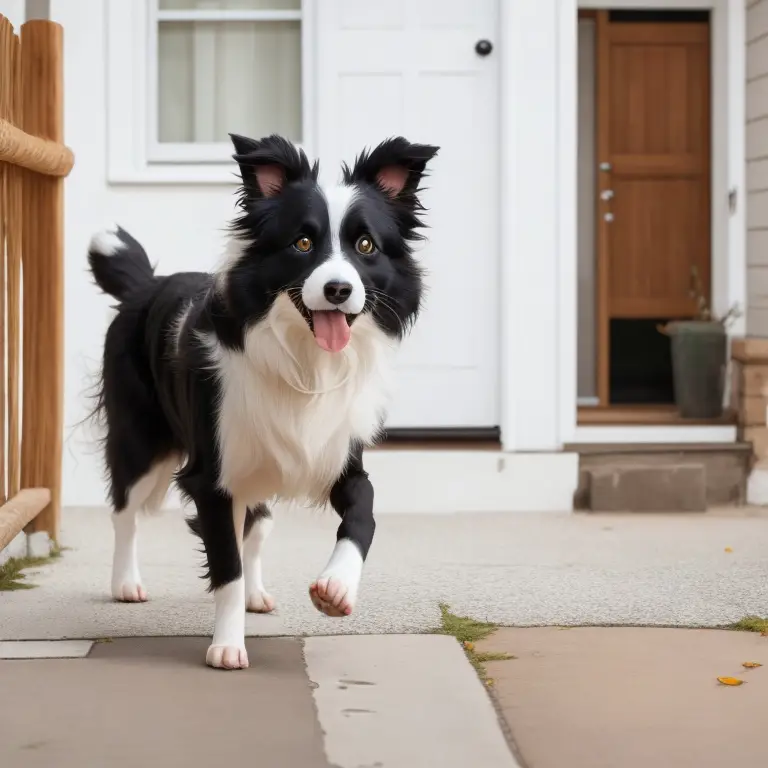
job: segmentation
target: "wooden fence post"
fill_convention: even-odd
[[[5,433],[6,413],[5,330],[6,326],[5,289],[6,241],[18,224],[18,219],[14,219],[11,210],[11,197],[15,190],[13,175],[14,166],[6,163],[0,163],[0,503],[5,503],[8,497],[6,482],[6,446]],[[0,80],[0,119],[13,121],[13,106],[18,85],[17,71],[15,66],[18,50],[18,40],[14,34],[10,22],[5,18],[0,18],[0,65],[2,69]]]
[[[29,524],[32,531],[46,531],[55,539],[59,538],[63,425],[64,270],[63,265],[63,179],[23,170],[23,205],[22,254],[23,282],[23,348],[21,482],[23,488],[47,487],[51,492],[51,503]],[[27,21],[21,28],[21,128],[25,133],[63,144],[63,29],[52,21]]]
[[[22,227],[21,223],[23,213],[22,200],[23,170],[14,164],[7,164],[8,185],[6,203],[9,220],[16,223],[6,232],[6,307],[7,351],[7,430],[8,499],[13,497],[20,492],[21,438],[20,432],[21,336],[21,313]],[[12,45],[13,52],[11,78],[13,87],[10,103],[10,123],[18,126],[21,120],[21,103],[20,42],[17,36],[13,34]]]

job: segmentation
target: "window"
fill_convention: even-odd
[[[182,182],[234,182],[229,132],[256,137],[276,132],[304,145],[310,140],[305,82],[308,66],[307,0],[143,0],[139,1],[109,0],[108,30],[109,174],[111,182],[151,181]]]

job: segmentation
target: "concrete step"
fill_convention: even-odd
[[[580,472],[579,485],[574,498],[576,509],[591,510],[591,472],[601,469],[612,469],[616,467],[628,467],[669,468],[684,465],[693,465],[704,468],[707,507],[738,506],[746,504],[746,484],[751,466],[752,446],[748,443],[668,444],[610,444],[600,445],[574,444],[566,448],[579,453]]]
[[[688,463],[653,466],[638,464],[618,464],[587,470],[589,481],[589,508],[596,512],[646,512],[679,511],[702,512],[707,510],[706,473],[703,464]]]

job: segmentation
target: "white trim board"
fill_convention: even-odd
[[[501,124],[500,171],[499,242],[505,242],[500,265],[500,425],[502,446],[505,451],[558,451],[563,444],[558,421],[572,412],[575,424],[576,401],[575,331],[563,345],[567,321],[576,326],[576,248],[560,230],[565,224],[558,213],[569,196],[559,182],[562,148],[559,141],[558,118],[575,127],[575,119],[566,118],[570,109],[575,110],[575,90],[563,95],[558,57],[558,24],[564,3],[560,0],[507,0],[500,3],[500,120]],[[576,135],[571,133],[573,160],[575,164]],[[573,35],[576,31],[576,8],[572,7]],[[563,295],[567,301],[561,312],[558,307]],[[566,412],[560,407],[570,397]],[[575,53],[575,43],[566,49]],[[562,255],[572,250],[572,258]]]
[[[578,426],[575,430],[573,443],[578,444],[634,444],[667,443],[674,444],[697,443],[734,443],[737,439],[737,428],[733,426],[712,426],[702,425],[680,426],[649,426],[595,425],[593,426]]]
[[[573,510],[573,497],[578,484],[579,455],[574,452],[540,453],[506,453],[494,451],[410,450],[373,449],[365,452],[364,464],[374,486],[376,514],[512,513],[549,512],[561,513]],[[178,509],[183,506],[178,492],[173,488],[163,505],[164,509]]]
[[[364,459],[366,469],[374,486],[377,513],[526,512],[560,512],[573,510],[573,497],[578,484],[578,453],[509,453],[490,451],[404,451],[383,449],[366,452]]]
[[[157,21],[184,22],[196,21],[201,22],[261,22],[284,21],[301,21],[301,10],[251,10],[235,8],[210,10],[206,9],[166,10],[157,10],[155,16]]]

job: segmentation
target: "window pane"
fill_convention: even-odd
[[[160,142],[227,142],[229,132],[258,137],[275,132],[295,141],[301,141],[301,45],[300,22],[195,22],[163,23],[159,25],[158,54],[158,137]]]
[[[160,10],[279,10],[301,10],[301,0],[159,0],[158,6]]]

